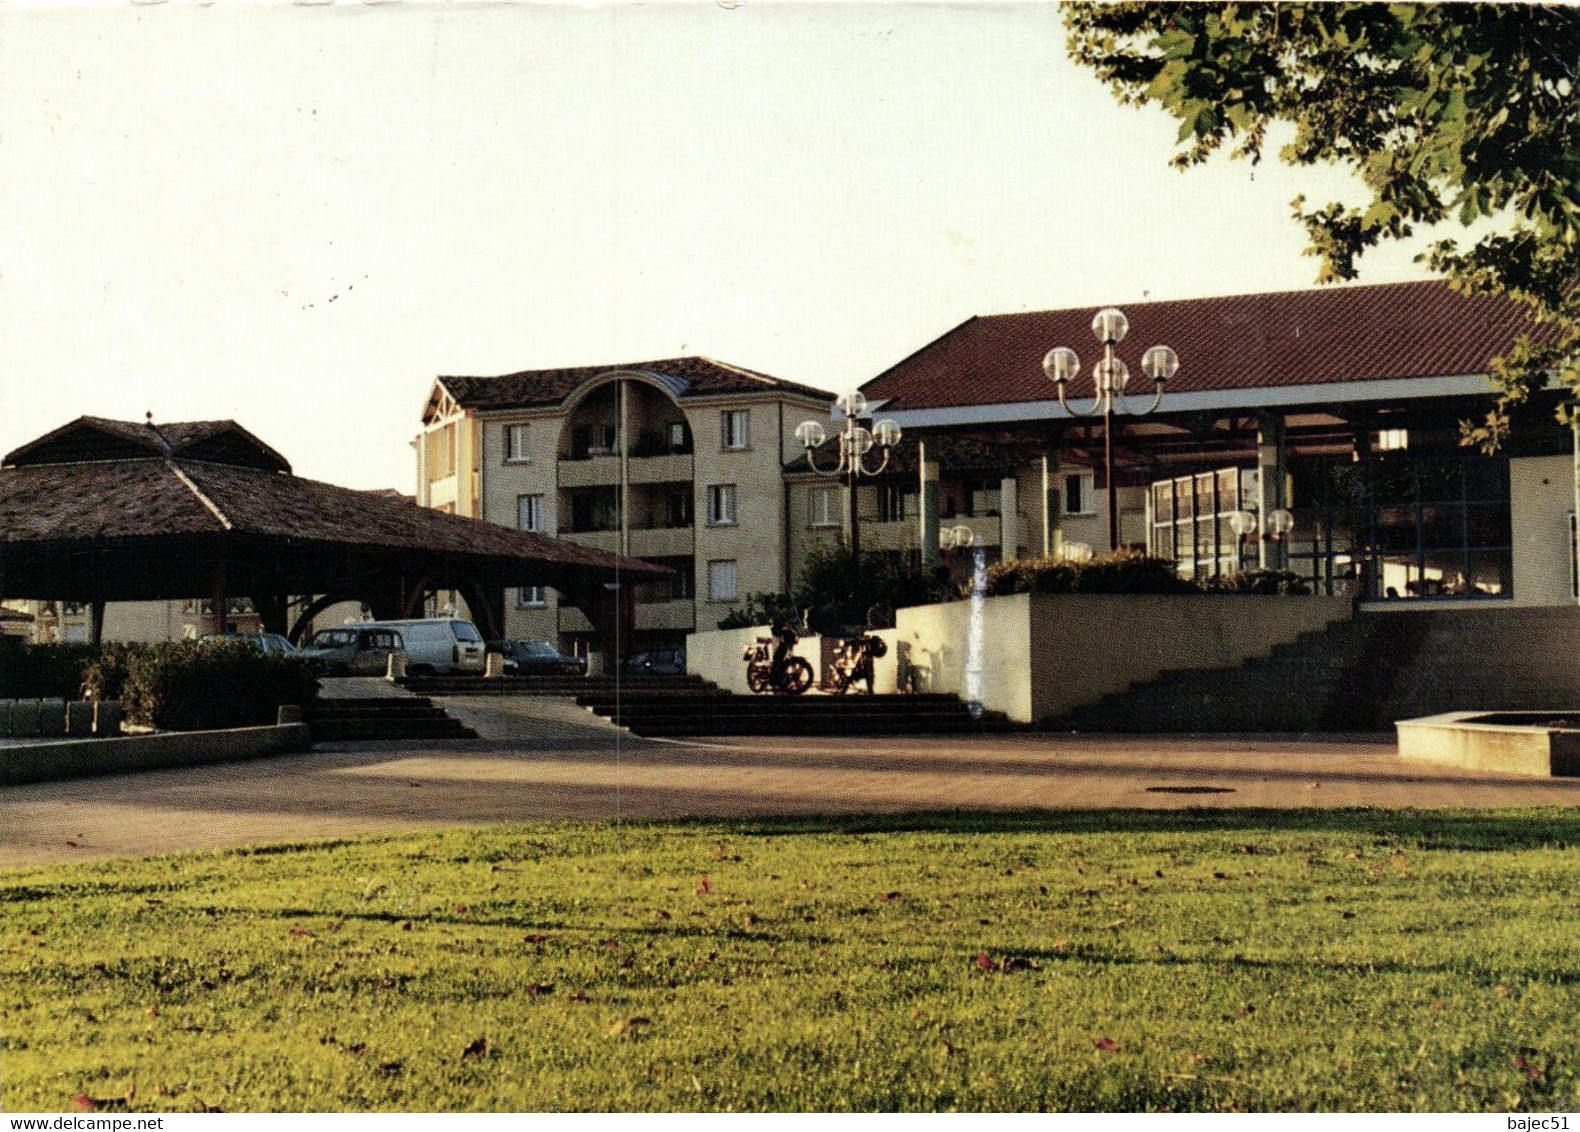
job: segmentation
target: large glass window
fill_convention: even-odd
[[[1412,454],[1406,447],[1379,452],[1358,462],[1340,457],[1295,462],[1296,525],[1289,542],[1290,566],[1323,593],[1359,592],[1369,600],[1508,597],[1512,595],[1512,551],[1507,459],[1469,454]]]
[[[1149,552],[1157,556],[1174,559],[1181,577],[1202,578],[1234,572],[1256,563],[1255,543],[1236,535],[1229,524],[1229,515],[1243,508],[1244,502],[1256,498],[1256,471],[1229,467],[1153,483],[1150,496]]]

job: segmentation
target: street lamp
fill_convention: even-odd
[[[874,477],[883,472],[902,435],[900,427],[891,420],[880,420],[869,430],[858,422],[868,417],[868,400],[860,391],[852,391],[837,398],[834,407],[844,414],[844,424],[838,436],[839,448],[837,464],[829,470],[818,467],[813,452],[827,440],[827,432],[821,424],[812,420],[802,421],[793,434],[803,445],[809,466],[821,476],[846,478],[849,490],[852,565],[858,561],[860,549],[857,504],[857,481],[861,476]],[[880,458],[875,467],[868,467],[866,458],[876,445]]]
[[[1109,307],[1098,311],[1092,322],[1093,335],[1103,344],[1103,357],[1094,367],[1094,401],[1089,409],[1077,412],[1066,400],[1066,386],[1080,371],[1080,359],[1073,349],[1060,345],[1049,351],[1042,362],[1045,373],[1055,384],[1061,406],[1073,416],[1103,416],[1105,429],[1105,465],[1108,495],[1110,551],[1119,549],[1120,530],[1114,462],[1113,432],[1115,412],[1128,411],[1133,415],[1144,415],[1155,410],[1161,402],[1165,384],[1177,371],[1179,362],[1176,352],[1167,345],[1154,345],[1143,354],[1142,369],[1155,386],[1152,404],[1141,410],[1128,409],[1124,397],[1129,371],[1127,365],[1116,356],[1114,348],[1128,334],[1128,320],[1121,310]]]

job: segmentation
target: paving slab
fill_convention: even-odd
[[[1404,762],[1389,736],[1317,737],[1242,736],[1184,737],[1022,734],[975,737],[642,740],[569,703],[536,698],[457,697],[441,701],[482,739],[325,744],[311,753],[251,762],[0,789],[0,867],[469,825],[540,820],[603,820],[970,809],[986,810],[1223,807],[1466,807],[1573,806],[1580,818],[1580,779],[1535,779]]]

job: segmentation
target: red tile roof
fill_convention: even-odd
[[[646,371],[660,377],[679,379],[679,397],[748,392],[789,392],[832,402],[835,394],[704,357],[684,357],[671,359],[609,365],[525,371],[492,377],[441,376],[438,380],[461,407],[476,409],[511,408],[558,404],[588,380],[616,370]]]
[[[1131,330],[1118,352],[1131,368],[1130,390],[1151,392],[1139,364],[1143,350],[1158,342],[1172,346],[1180,357],[1179,371],[1167,386],[1170,393],[1330,384],[1392,378],[1478,375],[1523,332],[1535,327],[1525,308],[1506,298],[1461,295],[1439,280],[1122,305]],[[1092,365],[1102,354],[1089,326],[1097,308],[973,317],[862,386],[867,396],[897,410],[1048,401],[1056,395],[1040,364],[1049,348],[1069,345],[1082,358],[1082,373],[1069,386],[1072,397],[1090,397]]]

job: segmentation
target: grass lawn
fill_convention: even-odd
[[[1572,1110],[1580,1106],[1576,1020],[1580,1015],[1580,816],[1549,810],[1512,812],[1250,811],[1071,813],[612,825],[538,825],[14,871],[0,874],[6,907],[0,993],[6,1109],[581,1109]]]

